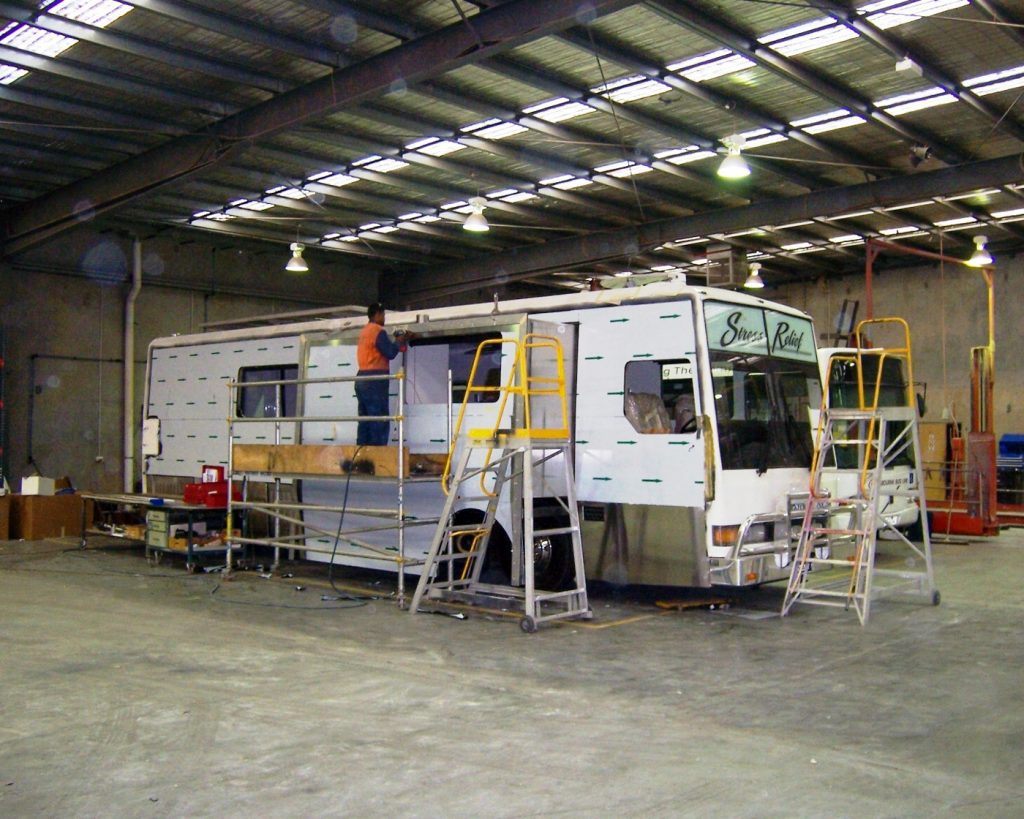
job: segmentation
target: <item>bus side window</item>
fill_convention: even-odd
[[[699,426],[692,363],[688,358],[660,361],[633,361],[626,364],[624,375],[624,414],[634,430],[642,434],[684,434],[697,432]]]

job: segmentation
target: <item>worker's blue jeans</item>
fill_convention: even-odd
[[[389,380],[383,379],[368,381],[356,381],[355,389],[358,405],[358,415],[363,416],[385,416],[389,414]],[[359,421],[357,432],[357,445],[388,445],[390,435],[390,421]],[[386,375],[387,371],[366,371],[360,370],[357,375]]]

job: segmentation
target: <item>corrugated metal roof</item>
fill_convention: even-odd
[[[731,0],[661,0],[634,3],[591,20],[571,17],[540,32],[531,23],[551,9],[539,0],[461,2],[388,0],[332,6],[319,0],[143,0],[107,28],[71,27],[45,2],[36,25],[73,34],[81,41],[55,58],[25,57],[30,74],[0,88],[1,208],[6,220],[47,206],[48,196],[77,181],[86,191],[94,174],[150,149],[179,150],[183,135],[216,132],[232,114],[304,94],[317,81],[339,83],[337,108],[282,107],[266,133],[244,136],[247,149],[201,160],[209,166],[125,200],[106,218],[289,242],[297,234],[325,249],[387,260],[391,270],[417,270],[428,259],[481,259],[557,237],[583,237],[603,229],[806,195],[875,178],[906,177],[908,201],[913,199],[913,175],[978,159],[1010,156],[1024,148],[1024,119],[1015,106],[1024,85],[1024,40],[1019,19],[993,20],[981,8],[951,0],[917,3],[901,18],[902,2],[859,19],[877,27],[875,42],[842,26],[821,7]],[[1017,224],[1023,178],[1007,180],[983,201],[930,202],[907,213],[808,214],[810,224],[781,231],[774,225],[751,225],[724,240],[765,257],[776,275],[803,276],[858,267],[857,238],[875,234],[931,243],[940,228],[963,247],[982,229],[1005,250],[1024,249],[1024,227]],[[620,260],[567,265],[589,270],[631,264],[640,272],[666,259],[697,275],[701,236],[691,246],[639,248]],[[729,137],[741,134],[754,172],[744,180],[727,182],[715,175]],[[419,46],[427,62],[441,52],[429,44],[465,36],[467,52],[436,61],[419,77],[420,65],[397,62],[404,49]],[[366,97],[344,84],[346,69],[373,60],[384,89]],[[494,229],[483,239],[461,231],[470,197],[484,196]],[[504,7],[514,8],[501,33],[511,35],[504,50],[477,32]],[[234,145],[228,131],[211,151]],[[896,70],[903,57],[917,65]]]

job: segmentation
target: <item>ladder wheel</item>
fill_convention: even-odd
[[[525,615],[519,622],[520,627],[523,632],[529,634],[536,633],[538,629],[538,625],[534,618]]]
[[[941,595],[939,590],[933,590],[931,597],[931,604],[934,606],[939,606],[941,602]]]

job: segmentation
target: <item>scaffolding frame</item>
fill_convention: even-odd
[[[434,477],[408,476],[405,442],[405,369],[385,375],[342,376],[241,382],[232,380],[226,384],[229,394],[228,440],[227,559],[225,572],[231,573],[233,567],[232,550],[235,546],[262,546],[274,549],[272,572],[278,568],[282,549],[393,563],[397,566],[397,603],[405,607],[405,569],[411,565],[422,565],[423,561],[406,557],[406,526],[436,525],[436,519],[410,519],[405,512],[406,483],[438,479]],[[274,448],[284,449],[310,445],[282,443],[282,425],[295,424],[295,441],[301,441],[303,423],[354,423],[384,421],[396,423],[397,433],[397,467],[395,476],[364,475],[356,472],[355,453],[349,460],[347,470],[343,461],[336,470],[295,470],[241,468],[237,467],[235,447],[246,445],[236,441],[236,426],[274,423]],[[237,389],[257,387],[275,387],[278,411],[283,408],[283,391],[286,386],[304,387],[310,385],[367,382],[384,380],[397,382],[397,414],[380,416],[343,415],[325,416],[276,416],[269,418],[248,418],[237,416]],[[323,481],[366,482],[395,484],[395,506],[353,507],[343,504],[315,504],[281,499],[282,481],[310,480]],[[255,537],[235,532],[235,516],[263,515],[271,532],[265,537]],[[273,481],[272,499],[255,502],[247,497],[248,484],[253,477]],[[310,512],[336,513],[340,516],[338,528],[328,530],[307,521],[304,516]],[[394,551],[369,542],[362,535],[390,530],[396,531],[397,546]],[[346,529],[343,524],[347,514],[380,519],[381,526],[363,524]],[[328,537],[334,541],[333,548],[322,548],[309,541],[315,537]],[[338,450],[359,448],[356,444],[325,445]],[[242,482],[242,500],[234,500],[234,486]],[[282,523],[295,528],[293,534],[282,534]]]

